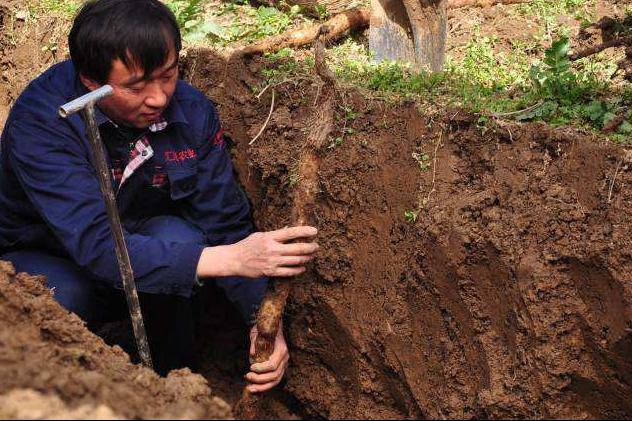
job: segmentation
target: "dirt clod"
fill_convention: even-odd
[[[144,367],[132,365],[127,355],[118,347],[109,347],[99,338],[89,332],[79,318],[61,308],[55,301],[50,290],[46,288],[44,278],[17,274],[9,263],[0,261],[0,394],[3,400],[14,402],[13,406],[0,405],[6,417],[49,417],[82,415],[133,418],[151,418],[164,417],[182,419],[229,418],[232,412],[225,402],[213,397],[205,379],[186,370],[172,372],[166,380]],[[15,406],[18,401],[25,405]]]

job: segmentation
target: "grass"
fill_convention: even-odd
[[[632,107],[632,88],[628,85],[616,85],[609,79],[616,69],[616,61],[607,56],[598,55],[572,64],[567,58],[569,49],[573,47],[566,37],[572,32],[567,20],[559,17],[565,15],[585,25],[595,20],[595,0],[533,0],[510,9],[517,16],[525,17],[539,28],[532,36],[509,41],[483,34],[475,27],[471,41],[452,50],[443,72],[436,74],[415,71],[408,65],[396,62],[374,63],[365,41],[351,38],[328,48],[328,62],[341,83],[360,88],[369,96],[382,98],[390,101],[411,100],[436,106],[459,106],[488,117],[510,114],[518,120],[542,120],[554,125],[572,125],[600,130],[626,107]],[[298,6],[279,9],[265,6],[253,6],[246,0],[223,2],[216,0],[164,0],[176,16],[186,42],[221,47],[253,42],[259,39],[278,34],[309,21]],[[286,49],[264,57],[266,64],[263,74],[268,84],[299,77],[308,77],[314,61],[309,52]],[[34,0],[32,7],[33,13],[56,13],[71,18],[83,0]],[[627,143],[632,127],[632,121],[628,121],[612,139]],[[332,148],[343,144],[347,132],[332,141]],[[328,16],[327,10],[320,10],[321,20]],[[632,6],[626,10],[632,23]],[[631,30],[632,24],[623,27],[622,31]]]
[[[423,103],[460,106],[489,117],[510,114],[513,119],[529,121],[534,120],[545,121],[555,126],[568,125],[600,130],[632,103],[632,87],[612,84],[611,77],[616,69],[616,61],[602,54],[573,63],[568,58],[569,51],[573,46],[565,34],[571,31],[560,26],[549,33],[557,34],[550,43],[536,36],[532,41],[513,42],[509,51],[498,48],[496,37],[475,35],[469,43],[461,47],[458,57],[449,57],[444,72],[435,74],[414,71],[408,65],[396,62],[373,63],[367,47],[351,38],[328,50],[328,60],[338,79],[350,85],[364,89],[367,95],[394,100],[413,100]],[[265,73],[269,83],[309,72],[310,64],[291,49],[267,57],[268,67]],[[590,10],[592,2],[583,0],[537,0],[527,8],[520,9],[520,13],[532,14],[537,18],[544,15],[551,22],[553,13],[578,13]],[[629,135],[632,130],[632,120],[623,124],[612,137],[614,141],[629,142]]]
[[[213,3],[205,0],[167,0],[166,3],[174,13],[182,30],[185,41],[192,43],[200,43],[218,46],[226,46],[236,42],[248,43],[270,36],[279,34],[292,27],[303,22],[307,19],[301,14],[299,5],[282,10],[273,7],[263,6],[253,7],[247,0],[235,0],[228,2]]]
[[[56,15],[68,20],[71,20],[74,16],[83,2],[80,0],[34,0],[29,3],[29,7],[30,11],[33,16],[48,15]]]

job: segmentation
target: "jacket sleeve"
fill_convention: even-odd
[[[205,100],[201,109],[197,110],[198,115],[203,115],[204,119],[198,138],[197,154],[198,158],[198,171],[197,190],[190,200],[187,219],[203,230],[211,246],[233,244],[245,238],[254,231],[249,202],[236,179],[231,159],[216,110],[211,101]],[[251,279],[236,277],[217,278],[217,284],[224,290],[231,301],[236,304],[246,321],[251,321],[267,289],[267,278]]]
[[[122,288],[113,238],[96,174],[82,140],[68,123],[49,124],[26,115],[14,121],[9,128],[9,157],[11,165],[24,191],[34,207],[74,261],[98,280],[104,281],[117,288]],[[140,235],[125,233],[125,238],[139,292],[169,294],[186,297],[190,296],[203,246],[167,242]]]

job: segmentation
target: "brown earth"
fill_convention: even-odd
[[[296,281],[285,322],[293,360],[282,387],[270,396],[260,415],[267,418],[507,418],[620,418],[632,416],[632,244],[628,233],[632,228],[632,151],[575,130],[493,121],[482,125],[477,118],[455,109],[428,116],[411,104],[396,105],[366,99],[355,91],[338,92],[337,127],[321,163],[319,196],[314,224],[319,227],[322,253],[308,275]],[[110,348],[54,303],[41,280],[23,275],[12,277],[6,267],[0,276],[0,396],[0,401],[40,401],[53,412],[36,412],[42,417],[62,413],[110,417],[222,416],[228,414],[220,402],[211,399],[202,378],[181,371],[164,380],[130,362],[119,348]],[[252,89],[260,84],[260,61],[227,64],[211,50],[193,50],[183,58],[184,77],[209,95],[218,105],[225,127],[235,141],[235,165],[253,203],[259,228],[275,229],[288,223],[290,199],[297,183],[296,162],[311,126],[312,105],[319,94],[318,80],[289,82],[276,87],[276,106],[266,130],[253,146],[247,146],[269,116],[271,89],[257,101]],[[235,327],[219,340],[232,345],[208,350],[202,372],[215,392],[234,405],[243,383],[244,332]],[[11,104],[27,71],[32,75],[41,67],[29,68],[27,49],[21,63],[3,44],[0,104]],[[345,107],[352,108],[357,117],[345,120]],[[205,329],[218,335],[223,321]],[[406,211],[416,215],[416,222],[407,221]],[[14,411],[0,417],[28,416]]]
[[[10,107],[31,80],[54,63],[65,58],[67,54],[67,33],[69,29],[69,23],[56,16],[43,16],[36,19],[29,14],[27,6],[24,1],[16,0],[0,0],[0,128],[4,125]]]
[[[128,418],[172,418],[183,419],[230,418],[230,407],[221,399],[213,397],[204,378],[184,370],[173,372],[166,378],[162,378],[150,370],[130,363],[129,356],[118,347],[107,346],[101,339],[89,332],[79,318],[61,308],[53,299],[53,294],[44,284],[45,278],[14,273],[12,265],[0,261],[0,395],[11,394],[11,399],[0,396],[0,403],[4,398],[14,402],[19,398],[25,405],[15,408],[8,405],[0,405],[0,419],[26,416],[25,411],[42,411],[52,416],[63,417],[84,411]],[[16,396],[15,391],[21,389],[33,389],[29,393]],[[50,404],[59,398],[64,404]],[[38,397],[37,392],[53,397]]]
[[[338,130],[332,138],[342,135],[344,106],[353,108],[358,117],[346,123],[354,132],[345,136],[343,143],[328,150],[321,164],[321,189],[314,223],[319,227],[323,251],[309,275],[296,282],[285,324],[294,360],[285,385],[285,403],[300,416],[323,418],[493,417],[615,418],[631,416],[632,277],[631,210],[632,152],[572,129],[553,129],[541,124],[518,125],[499,121],[478,127],[477,118],[455,110],[439,116],[425,116],[412,105],[392,106],[365,99],[354,92],[340,92]],[[271,91],[258,101],[251,92],[258,64],[250,62],[250,69],[222,65],[212,51],[190,52],[186,64],[207,63],[186,76],[218,103],[226,128],[237,142],[237,164],[256,210],[255,215],[262,230],[286,225],[295,178],[295,164],[310,128],[311,106],[319,90],[314,81],[277,86],[277,104],[263,136],[251,147],[246,146],[268,116]],[[406,222],[406,210],[417,210],[417,223]],[[278,418],[278,402],[261,415]],[[425,170],[415,158],[425,154],[431,157]]]
[[[499,5],[482,8],[463,8],[451,10],[449,14],[449,23],[450,27],[448,51],[450,56],[457,61],[463,58],[466,53],[466,48],[473,39],[479,39],[483,37],[494,40],[492,44],[495,52],[509,54],[517,50],[522,50],[535,59],[540,59],[545,51],[550,45],[550,38],[555,39],[563,33],[571,38],[573,49],[579,50],[583,47],[597,44],[601,42],[601,32],[595,28],[588,28],[592,36],[586,37],[587,31],[582,29],[582,21],[575,16],[560,15],[548,26],[529,15],[520,12],[521,8],[527,5]],[[579,13],[589,17],[596,22],[606,16],[623,16],[626,3],[609,0],[596,0],[585,4]],[[603,53],[616,57],[621,56],[621,51],[614,49]],[[564,29],[560,34],[555,27],[563,25]]]

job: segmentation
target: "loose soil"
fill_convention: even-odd
[[[413,104],[392,104],[370,99],[351,89],[337,92],[337,116],[330,146],[321,158],[315,216],[322,252],[306,276],[295,280],[284,324],[293,359],[285,381],[259,412],[262,418],[579,418],[622,418],[632,416],[632,246],[629,233],[632,228],[632,151],[574,129],[552,129],[544,125],[492,121],[482,126],[477,117],[455,109],[430,115]],[[107,346],[55,303],[39,278],[13,274],[6,264],[0,275],[0,395],[10,393],[11,398],[47,402],[46,407],[125,417],[229,415],[221,402],[211,399],[205,382],[184,370],[164,379],[130,363],[121,349]],[[255,220],[262,231],[287,225],[297,180],[297,162],[314,124],[310,119],[322,89],[318,78],[277,85],[275,109],[262,137],[249,146],[269,115],[272,87],[258,100],[252,89],[261,86],[261,60],[227,62],[212,50],[189,50],[183,58],[183,76],[216,102],[226,130],[234,140],[234,163],[253,204]],[[203,334],[204,374],[214,392],[233,405],[242,394],[246,332],[231,317],[227,307],[213,307],[214,315],[204,317],[205,332],[217,335],[212,341]],[[345,121],[345,108],[352,108],[357,117]],[[12,67],[12,58],[4,52],[0,57]],[[404,216],[412,210],[417,220]]]
[[[191,374],[188,369],[173,372],[166,378],[161,378],[151,370],[130,363],[129,357],[121,348],[108,346],[85,328],[85,324],[75,315],[64,310],[53,300],[53,293],[45,286],[45,278],[15,273],[13,267],[5,262],[0,262],[0,393],[0,404],[0,418],[45,417],[72,417],[175,418],[179,419],[230,418],[230,407],[221,399],[213,397],[207,383],[201,376]]]

